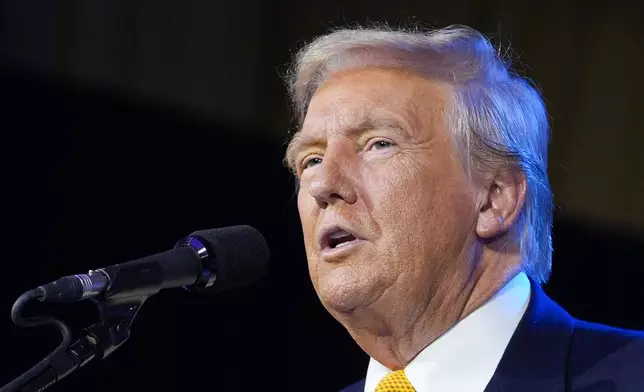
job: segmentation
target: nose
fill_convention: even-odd
[[[349,204],[354,204],[357,200],[357,195],[354,184],[354,180],[347,175],[350,169],[347,163],[329,156],[325,156],[317,169],[313,179],[309,185],[309,194],[317,201],[319,208],[325,208],[329,205],[334,205],[335,203],[342,202]]]

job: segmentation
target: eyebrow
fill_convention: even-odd
[[[370,117],[362,120],[356,125],[351,127],[344,131],[344,135],[350,138],[361,134],[369,130],[380,129],[394,129],[403,130],[403,127],[400,121],[392,118],[387,118],[379,117],[374,118]],[[294,159],[297,154],[304,150],[314,147],[326,147],[327,141],[318,137],[311,135],[302,133],[300,129],[294,136],[289,144],[287,152],[288,160],[291,165],[295,165]]]

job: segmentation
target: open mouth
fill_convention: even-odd
[[[352,241],[357,240],[355,236],[343,230],[339,230],[332,233],[328,238],[328,244],[329,248],[333,249],[340,248],[347,245]]]

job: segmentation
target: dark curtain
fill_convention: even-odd
[[[281,163],[286,137],[293,127],[281,77],[294,53],[305,41],[334,27],[372,22],[433,27],[465,23],[487,34],[510,55],[517,70],[540,86],[552,118],[550,173],[556,203],[554,273],[545,290],[576,317],[628,328],[644,328],[644,314],[638,310],[644,298],[640,278],[644,273],[644,181],[641,148],[644,143],[642,113],[643,7],[639,2],[537,1],[324,1],[173,1],[99,0],[54,1],[16,0],[0,4],[0,72],[2,177],[3,271],[0,275],[0,325],[3,366],[0,384],[4,384],[44,356],[59,343],[55,331],[16,328],[9,319],[11,304],[22,292],[67,274],[78,273],[170,249],[181,236],[198,229],[251,223],[265,233],[271,249],[271,271],[259,286],[210,297],[193,296],[181,290],[164,292],[148,301],[135,321],[131,339],[109,358],[77,373],[51,390],[253,390],[264,389],[331,391],[365,375],[367,358],[338,323],[322,309],[309,281],[293,192],[293,180]],[[89,304],[54,310],[66,316],[76,331],[97,316]]]

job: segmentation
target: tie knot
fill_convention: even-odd
[[[415,392],[415,390],[410,382],[406,376],[403,370],[398,370],[389,374],[382,379],[376,387],[375,392]]]

